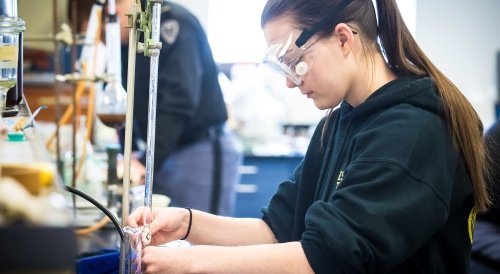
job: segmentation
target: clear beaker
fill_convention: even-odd
[[[124,236],[125,236],[123,244],[123,250],[125,259],[124,266],[124,273],[129,274],[138,274],[142,273],[141,266],[142,236],[142,228],[136,227],[129,227],[127,226],[123,228]]]
[[[100,91],[96,97],[97,102],[96,107],[96,112],[97,116],[102,123],[107,126],[113,128],[120,129],[124,126],[126,117],[126,101],[127,97],[126,92],[120,83],[116,79],[112,79],[109,83],[106,84],[104,90]]]
[[[126,103],[127,97],[126,92],[122,85],[121,70],[121,64],[120,27],[118,22],[108,21],[106,24],[106,32],[107,70],[108,80],[104,90],[97,95],[97,105],[96,109],[97,115],[100,121],[107,126],[117,129],[121,129],[125,125],[127,102]],[[115,11],[111,11],[112,14]]]
[[[20,34],[25,28],[25,24],[23,20],[19,18],[0,16],[0,112],[5,112],[7,105],[7,93],[9,89],[16,85],[17,79],[17,73],[19,53],[19,42]]]

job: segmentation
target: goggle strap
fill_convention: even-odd
[[[296,46],[300,48],[301,47],[315,34],[320,30],[333,18],[337,16],[339,12],[343,10],[351,1],[349,0],[345,0],[338,4],[332,12],[326,16],[316,24],[310,29],[304,29],[300,35],[295,42]]]

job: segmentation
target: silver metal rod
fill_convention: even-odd
[[[71,167],[72,174],[71,179],[71,186],[76,189],[76,135],[77,117],[76,112],[77,108],[76,99],[76,85],[73,85],[72,93],[71,94],[73,110],[71,117],[72,117],[71,124],[72,122],[71,133],[72,144]],[[72,30],[77,30],[77,19],[76,0],[71,0],[73,4],[71,12],[72,14],[72,20],[71,24]],[[77,60],[77,49],[74,43],[71,48],[72,60],[71,64],[75,64]],[[76,195],[72,194],[72,199],[73,211],[73,215],[76,219],[77,212],[76,199]]]
[[[156,120],[157,87],[158,73],[159,49],[156,48],[151,50],[149,86],[148,124],[146,158],[146,172],[145,189],[144,208],[145,206],[144,215],[144,229],[146,238],[145,241],[148,246],[151,239],[150,230],[152,207],[152,193],[154,169],[154,154],[155,142]],[[159,41],[159,32],[161,8],[161,4],[155,3],[153,7],[151,30],[151,39],[153,45],[157,45]]]
[[[124,152],[124,169],[123,182],[122,205],[122,227],[126,227],[126,220],[129,214],[129,199],[130,177],[130,163],[132,147],[132,138],[134,99],[135,68],[136,63],[137,41],[137,15],[140,10],[139,8],[140,3],[135,3],[131,5],[132,25],[129,34],[128,66],[127,75],[127,105],[125,127]],[[120,266],[119,264],[120,273],[124,274],[125,270],[125,253],[123,241],[120,248]]]
[[[61,116],[60,87],[56,80],[54,84],[54,89],[55,105],[54,107],[55,111],[55,115],[54,120],[56,127],[56,162],[57,172],[63,179],[63,167],[61,157],[60,126],[58,122]],[[58,4],[58,0],[52,0],[53,22],[52,29],[55,34],[59,25],[59,17],[57,16]],[[62,70],[61,65],[61,59],[59,54],[54,54],[54,72],[56,75],[61,73]],[[52,41],[54,44],[54,52],[59,52],[59,43],[54,38]]]

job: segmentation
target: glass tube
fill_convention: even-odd
[[[148,117],[148,130],[147,139],[146,162],[145,198],[144,203],[145,210],[144,211],[144,226],[145,226],[143,239],[144,239],[146,245],[148,245],[151,237],[150,232],[151,217],[152,199],[152,190],[154,167],[154,154],[156,123],[156,109],[158,66],[159,49],[155,49],[151,51],[150,68],[149,94]],[[161,6],[159,3],[155,3],[152,12],[152,32],[151,36],[154,43],[159,43],[160,10]]]
[[[142,234],[142,228],[136,227],[138,228],[128,227],[128,226],[123,228],[124,235],[125,237],[123,243],[123,248],[125,256],[125,262],[124,273],[129,274],[138,274],[142,273],[141,266],[141,262],[142,240],[141,238]]]

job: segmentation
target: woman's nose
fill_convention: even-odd
[[[298,86],[295,82],[287,78],[286,79],[286,86],[289,88],[293,88]]]

